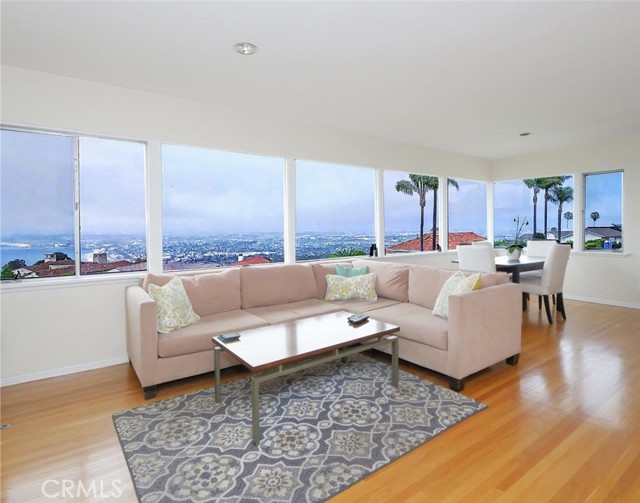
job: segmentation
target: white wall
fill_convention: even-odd
[[[640,308],[640,135],[556,151],[492,161],[493,180],[509,180],[558,175],[573,174],[575,178],[577,199],[582,197],[582,175],[586,173],[623,169],[623,232],[624,254],[589,252],[578,253],[572,252],[565,280],[564,293],[567,298],[614,304],[622,306]]]
[[[2,66],[2,121],[6,123],[64,130],[73,132],[132,139],[149,140],[234,151],[371,167],[401,170],[468,179],[488,180],[490,176],[490,164],[488,160],[372,138],[259,117],[233,109],[216,108],[191,101],[177,99],[6,66]]]
[[[157,243],[159,225],[157,211],[160,199],[160,162],[157,146],[162,142],[381,168],[403,170],[467,179],[510,179],[573,172],[571,167],[582,170],[625,167],[625,249],[631,256],[615,258],[572,256],[569,272],[567,297],[578,296],[625,305],[640,306],[635,284],[640,278],[638,224],[633,228],[628,215],[640,215],[638,182],[640,163],[637,138],[561,152],[503,160],[494,163],[481,159],[257,117],[229,109],[214,108],[197,103],[3,66],[1,85],[2,123],[148,141],[155,146],[148,159],[155,220],[152,225]],[[7,288],[3,285],[0,299],[2,384],[8,384],[126,361],[124,303],[124,288],[137,282],[136,276],[123,276],[113,280],[80,278],[60,284],[60,279],[48,286]],[[451,258],[444,252],[422,261],[443,265]]]
[[[57,280],[54,285],[13,289],[3,289],[1,293],[1,331],[2,381],[3,385],[44,378],[128,361],[124,331],[125,310],[124,291],[127,285],[139,283],[136,279],[130,277],[98,283],[94,280],[74,282],[74,287]]]

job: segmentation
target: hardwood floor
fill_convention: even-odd
[[[640,311],[566,300],[567,318],[548,325],[544,311],[538,311],[536,301],[523,316],[523,351],[518,366],[496,365],[469,378],[464,393],[488,405],[488,409],[461,423],[333,498],[331,503],[376,502],[640,502],[640,394],[636,388],[640,378]],[[135,492],[110,418],[113,412],[145,404],[137,379],[128,364],[98,370],[3,388],[1,422],[13,425],[1,432],[2,502],[10,503],[65,501],[104,501],[103,495],[114,501],[136,502]],[[157,400],[212,385],[212,374],[160,386]],[[444,377],[406,363],[401,368],[444,386],[448,385]],[[230,369],[222,373],[226,381],[246,374],[242,371]],[[66,487],[67,498],[60,497]]]

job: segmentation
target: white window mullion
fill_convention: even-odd
[[[74,139],[74,203],[74,250],[75,272],[75,276],[79,277],[81,273],[81,251],[80,206],[80,142],[79,137],[75,136]]]
[[[374,217],[375,233],[375,239],[379,257],[380,256],[385,256],[385,236],[384,213],[384,170],[380,169],[376,169],[374,172],[374,189],[375,193],[374,197],[375,219]]]
[[[157,141],[151,141],[147,144],[146,153],[146,201],[147,223],[147,267],[149,272],[160,273],[163,271],[163,204],[162,181],[162,144]]]
[[[487,227],[487,239],[495,244],[495,220],[494,187],[494,182],[486,182],[486,199],[487,221],[486,223]]]
[[[296,248],[296,171],[294,158],[285,158],[285,165],[284,188],[284,262],[289,264],[295,262]]]
[[[439,187],[440,195],[437,208],[438,214],[439,238],[439,243],[441,250],[445,251],[448,250],[448,177],[439,177]]]

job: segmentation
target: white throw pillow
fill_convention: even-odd
[[[448,279],[442,287],[440,292],[436,300],[432,313],[437,316],[448,319],[448,315],[449,303],[448,305],[449,296],[452,295],[467,293],[480,288],[481,284],[481,273],[474,273],[466,277],[462,272],[457,271]]]
[[[337,300],[357,299],[371,301],[377,300],[377,295],[375,289],[375,285],[376,277],[375,273],[369,273],[349,278],[337,275],[326,275],[327,287],[327,292],[325,298],[326,301]]]
[[[193,310],[192,305],[187,295],[181,280],[177,276],[161,287],[153,284],[149,284],[149,293],[156,303],[158,331],[160,333],[169,333],[174,330],[188,326],[198,321],[200,318]]]

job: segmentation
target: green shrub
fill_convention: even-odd
[[[588,249],[603,249],[604,247],[604,240],[602,239],[593,239],[585,242],[585,248]]]
[[[336,252],[329,255],[329,258],[337,258],[342,257],[359,256],[366,255],[365,251],[354,248],[345,248],[334,251]]]

